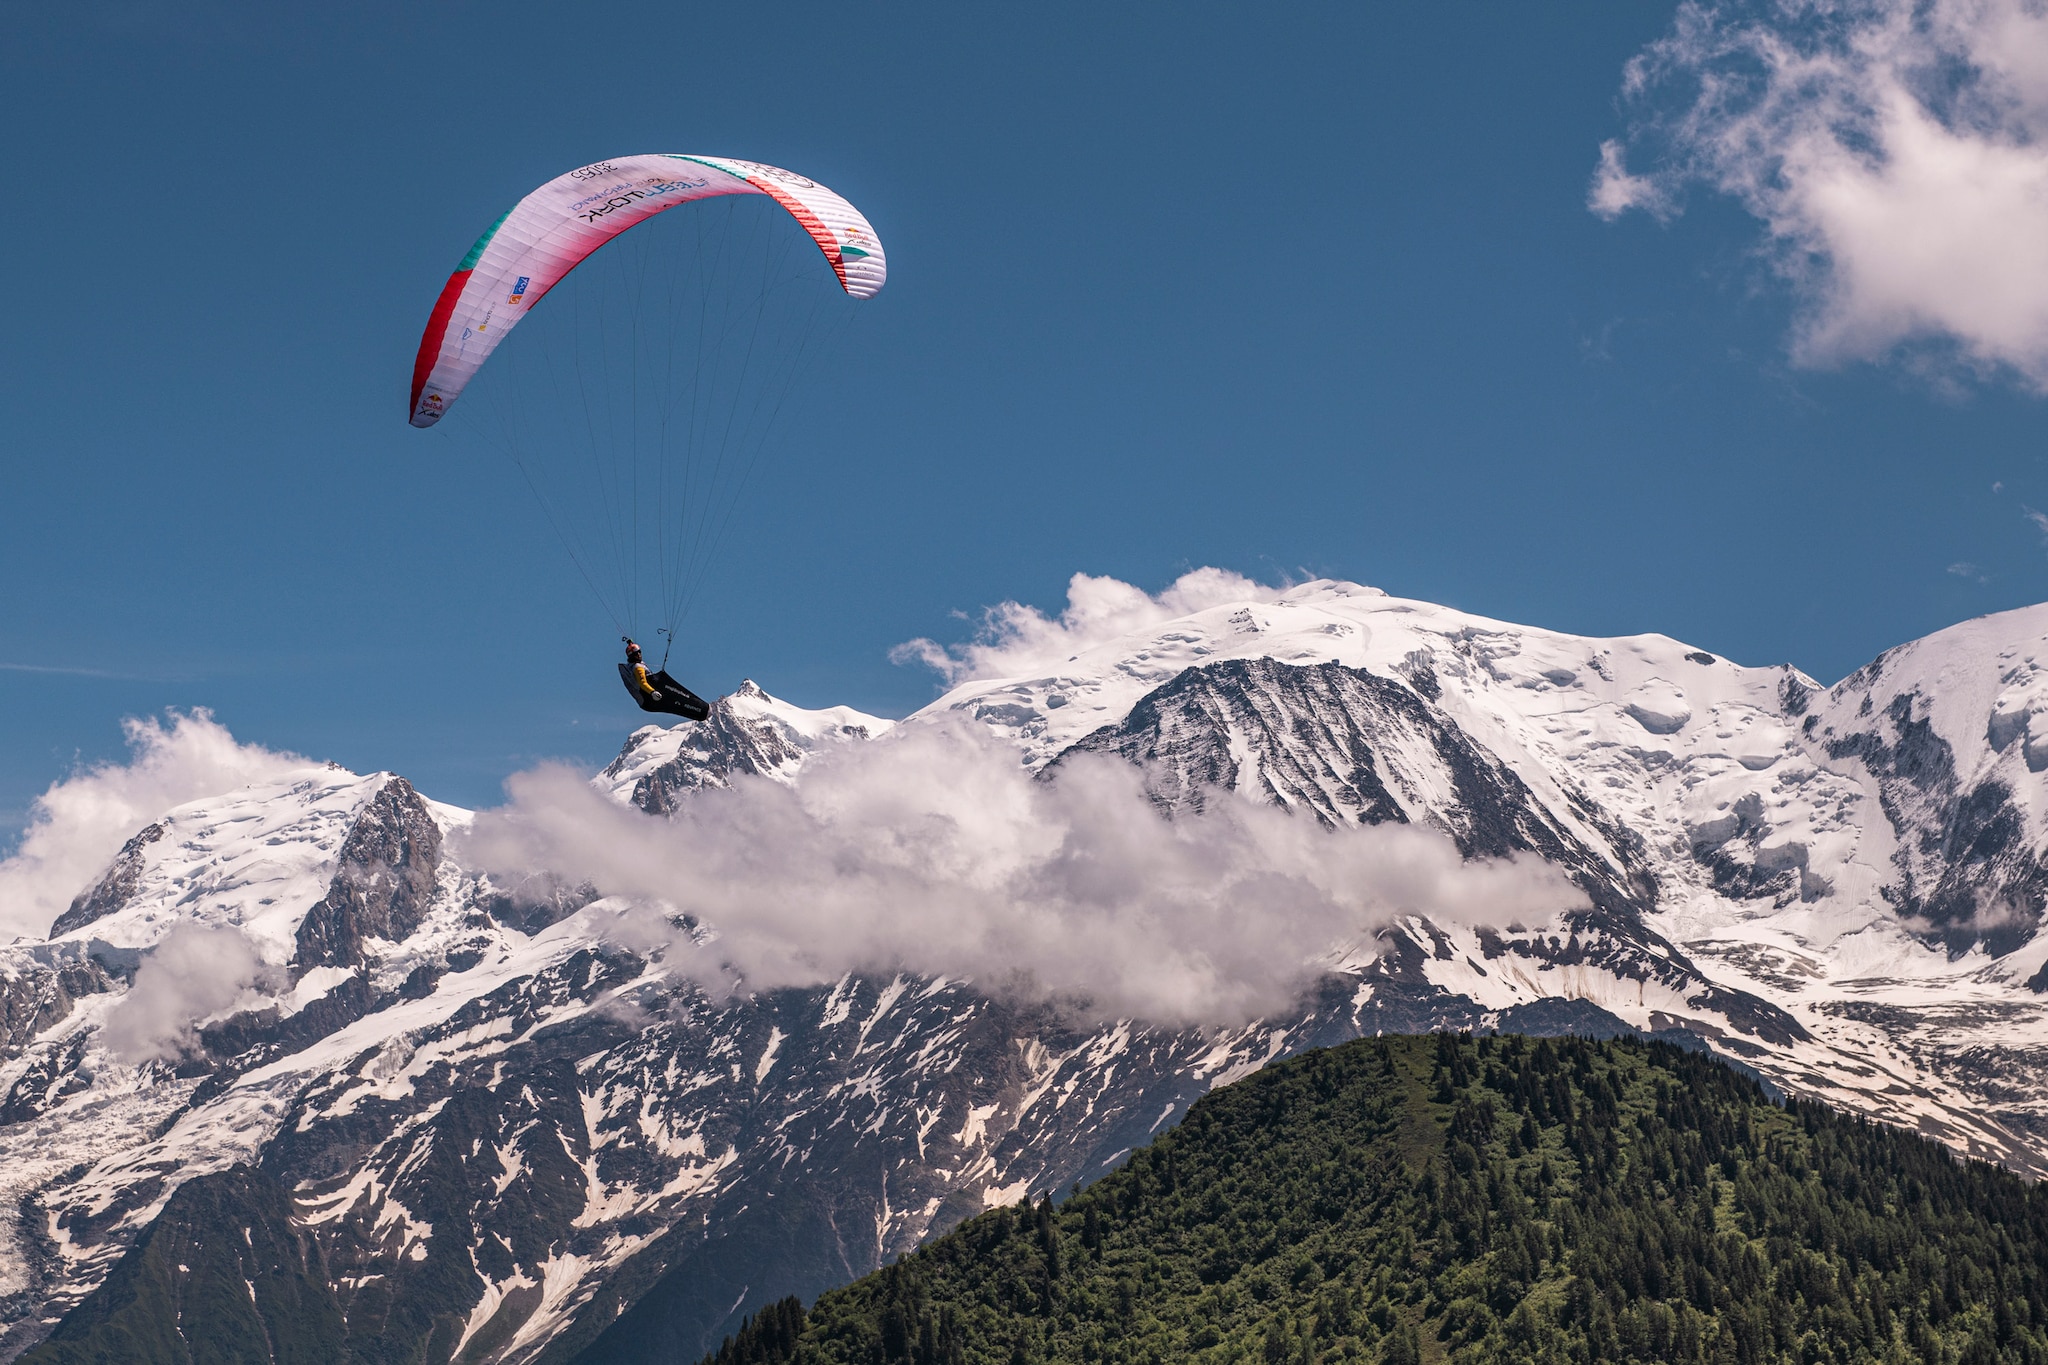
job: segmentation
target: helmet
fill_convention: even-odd
[[[642,653],[640,646],[629,639],[626,643],[626,652],[629,657],[638,656]]]

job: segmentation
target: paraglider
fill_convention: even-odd
[[[629,694],[644,712],[675,715],[691,721],[703,721],[709,714],[709,704],[669,676],[664,669],[650,673],[645,666],[641,648],[628,637],[626,644],[626,662],[619,665],[619,672]]]
[[[871,299],[886,279],[886,258],[872,226],[849,202],[803,175],[757,162],[710,156],[647,154],[595,162],[560,175],[525,196],[478,238],[441,291],[419,344],[408,403],[411,426],[432,428],[449,415],[514,329],[603,245],[673,208],[689,233],[635,234],[641,254],[606,252],[589,300],[577,290],[539,338],[563,354],[521,344],[506,351],[514,370],[481,410],[477,424],[512,456],[579,572],[630,641],[628,627],[652,614],[671,644],[795,380],[816,351],[815,331],[835,318],[827,299]],[[706,704],[661,670],[648,673],[635,645],[619,672],[636,704],[649,711],[702,720]],[[788,249],[807,238],[808,268]],[[745,201],[763,205],[765,216],[739,213]]]

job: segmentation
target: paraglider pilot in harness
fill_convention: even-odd
[[[708,714],[708,704],[668,675],[664,669],[650,673],[645,665],[640,647],[631,638],[625,638],[626,661],[618,666],[622,680],[637,705],[645,712],[675,715],[691,721],[703,721]]]

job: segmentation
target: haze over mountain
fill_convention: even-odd
[[[1006,607],[967,650],[913,644],[954,686],[904,722],[791,707],[749,684],[698,727],[641,728],[597,779],[546,768],[515,778],[506,807],[479,814],[436,803],[394,773],[362,775],[240,746],[204,716],[136,728],[136,761],[54,787],[19,856],[0,866],[0,910],[23,936],[1,951],[0,1183],[21,1217],[0,1226],[9,1355],[43,1337],[133,1246],[195,1176],[214,1216],[266,1228],[330,1289],[358,1358],[623,1359],[624,1341],[701,1353],[758,1304],[844,1282],[979,1210],[1102,1174],[1212,1086],[1300,1048],[1383,1031],[1645,1032],[1714,1048],[1782,1089],[1905,1126],[2033,1175],[2048,1169],[2041,920],[2048,839],[2048,607],[1983,617],[1893,650],[1828,689],[1790,667],[1744,667],[1664,637],[1574,638],[1324,580],[1279,590],[1200,570],[1159,596],[1081,577],[1061,618]]]

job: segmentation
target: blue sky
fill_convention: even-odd
[[[1660,3],[1158,6],[361,4],[329,7],[27,1],[0,52],[8,303],[0,319],[0,825],[74,763],[119,752],[121,716],[205,705],[243,739],[407,776],[444,800],[489,803],[507,774],[544,756],[601,762],[635,723],[612,674],[616,632],[562,558],[514,470],[402,420],[413,349],[437,289],[476,233],[529,187],[584,161],[636,151],[716,152],[801,168],[859,203],[888,243],[892,277],[815,380],[746,504],[678,673],[708,696],[750,676],[793,701],[902,714],[934,696],[933,676],[887,659],[900,640],[963,637],[980,607],[1011,598],[1056,611],[1076,570],[1155,588],[1208,563],[1266,579],[1333,575],[1511,620],[1600,635],[1659,630],[1747,663],[1793,662],[1830,682],[1895,642],[2044,595],[2041,375],[2025,314],[2031,274],[2002,289],[1886,258],[1785,176],[1762,185],[1716,141],[1678,126],[1700,65],[1743,54],[1655,48],[1641,89],[1624,92],[1624,66],[1672,31],[1674,7]],[[1764,91],[1754,116],[1802,156],[1802,123]],[[1613,154],[1599,215],[1587,206],[1606,142]]]

